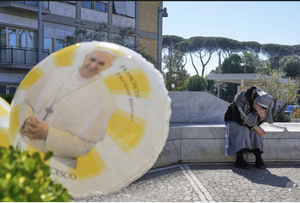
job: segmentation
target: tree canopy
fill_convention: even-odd
[[[184,62],[183,57],[184,53],[177,49],[174,49],[171,45],[169,55],[164,55],[163,60],[164,65],[165,63],[164,70],[167,70],[166,75],[166,87],[170,92],[172,89],[171,85],[174,84],[175,86],[175,90],[183,91],[186,89],[185,82],[187,76],[188,76],[186,71],[184,68]]]
[[[207,83],[206,79],[204,77],[197,75],[193,75],[195,76],[191,76],[188,80],[187,85],[188,91],[206,91],[207,89],[208,84]]]
[[[256,54],[260,53],[267,57],[269,61],[271,69],[275,69],[279,68],[279,60],[285,56],[294,54],[300,57],[300,45],[296,45],[290,46],[291,45],[268,44],[261,44],[257,42],[253,41],[239,41],[223,37],[209,37],[197,36],[186,39],[178,36],[172,35],[165,35],[163,41],[163,49],[166,49],[170,47],[172,40],[174,47],[178,47],[185,53],[185,57],[190,56],[192,64],[197,74],[201,73],[203,77],[206,68],[210,60],[213,53],[222,53],[223,58],[227,58],[233,54],[237,54],[241,52],[247,52]],[[193,57],[199,58],[201,66],[201,70],[199,67]],[[248,68],[246,68],[246,72],[253,72],[253,67],[248,66]],[[266,66],[268,65],[264,60],[263,65]]]
[[[300,83],[300,81],[294,80],[288,77],[285,82],[280,79],[282,78],[282,74],[279,72],[275,70],[271,70],[270,76],[262,75],[259,74],[255,80],[253,84],[258,87],[267,92],[272,96],[273,96],[274,105],[272,111],[273,116],[275,114],[276,106],[276,102],[279,101],[284,103],[284,105],[282,109],[285,109],[288,104],[292,104],[297,101],[297,97],[299,97],[298,91]]]
[[[240,56],[236,54],[231,54],[227,59],[226,57],[223,63],[222,62],[221,69],[222,73],[244,73],[243,67],[241,66],[242,60]]]
[[[285,72],[287,77],[295,78],[299,78],[300,76],[300,57],[295,55],[291,55],[289,56],[285,56],[279,60],[279,66],[282,71]]]

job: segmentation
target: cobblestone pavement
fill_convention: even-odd
[[[201,163],[184,163],[150,170],[145,175],[122,190],[114,194],[100,197],[93,197],[77,200],[72,199],[71,201],[90,202],[170,202],[239,202],[300,202],[300,163],[266,163],[267,169],[258,169],[251,165],[250,170],[246,170],[235,168],[232,163],[207,164]]]

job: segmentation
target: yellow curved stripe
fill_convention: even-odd
[[[22,81],[19,86],[18,89],[19,90],[23,90],[28,88],[35,82],[43,75],[46,73],[39,67],[38,66],[34,66],[31,70]]]
[[[107,127],[106,134],[110,136],[117,145],[126,153],[128,153],[137,146],[144,134],[146,126],[146,121],[143,119],[124,111],[120,110],[121,109],[116,109],[112,117],[109,122]]]
[[[10,111],[10,106],[4,99],[0,97],[0,105],[1,103],[0,108],[0,117],[5,118],[7,117]],[[7,106],[4,106],[5,105]]]
[[[19,105],[17,105],[11,109],[9,120],[9,134],[11,138],[12,142],[14,140],[17,135],[19,131],[18,119],[18,115],[21,105],[20,103]]]
[[[141,69],[129,69],[131,70],[122,71],[118,73],[105,77],[103,77],[103,80],[107,86],[110,90],[112,94],[118,94],[132,96],[132,97],[150,99],[151,95],[151,88],[147,75],[143,73]]]
[[[52,54],[51,54],[55,67],[68,66],[74,65],[73,64],[73,62],[77,51],[80,45],[80,43],[78,43],[64,48]]]
[[[73,169],[69,167],[70,174],[76,172],[79,178],[84,179],[89,178],[96,175],[100,175],[102,173],[106,170],[107,170],[107,167],[96,149],[94,147],[86,156],[82,157],[78,157],[77,161],[77,165],[76,170]]]
[[[128,55],[125,51],[121,49],[116,47],[116,48],[111,47],[107,46],[103,46],[99,45],[95,47],[92,51],[99,49],[105,49],[111,51],[115,54],[116,58],[117,59],[124,56]]]
[[[0,129],[0,146],[2,147],[6,147],[7,149],[10,145],[9,141],[8,140],[8,130],[6,129]]]

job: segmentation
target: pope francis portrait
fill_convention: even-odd
[[[93,51],[86,55],[81,66],[67,66],[55,68],[49,71],[28,88],[23,102],[18,115],[18,120],[22,139],[28,144],[42,152],[53,151],[53,158],[75,169],[77,162],[77,157],[84,156],[99,142],[104,139],[107,125],[115,109],[115,102],[108,88],[103,81],[100,74],[107,69],[112,66],[116,56],[110,51],[101,49]]]

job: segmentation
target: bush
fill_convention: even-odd
[[[19,150],[15,150],[11,145],[8,149],[1,147],[0,148],[0,201],[11,202],[33,202],[46,202],[53,201],[64,202],[68,201],[71,197],[67,192],[67,190],[63,188],[61,184],[56,183],[51,180],[50,175],[49,167],[43,163],[52,156],[52,152],[47,152],[43,160],[41,160],[40,156],[37,152],[32,155],[27,151],[20,152]]]
[[[12,93],[8,94],[0,94],[0,98],[1,97],[5,100],[6,100],[10,105],[13,98],[14,94],[15,93]]]
[[[276,122],[291,122],[291,118],[287,115],[282,113],[279,113],[274,116],[273,117],[273,121]]]
[[[208,84],[205,78],[201,76],[197,75],[195,75],[193,76],[188,79],[187,86],[188,91],[206,91],[207,89]]]

